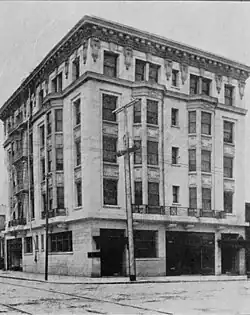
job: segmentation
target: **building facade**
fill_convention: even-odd
[[[4,122],[6,161],[9,177],[9,212],[7,216],[8,225],[6,229],[6,265],[8,269],[19,269],[31,272],[44,272],[45,226],[46,203],[49,210],[49,273],[91,276],[115,276],[128,274],[128,265],[124,157],[117,157],[117,151],[124,149],[123,139],[125,124],[123,113],[115,115],[113,111],[134,99],[139,101],[128,109],[127,125],[130,137],[130,145],[136,144],[137,151],[130,156],[134,238],[137,275],[150,276],[155,275],[245,273],[245,245],[244,147],[245,119],[244,86],[250,72],[250,67],[234,61],[122,25],[94,17],[85,16],[51,51],[0,109],[0,118]]]

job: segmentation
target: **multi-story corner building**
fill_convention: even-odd
[[[8,225],[6,232],[7,268],[20,268],[29,272],[44,272],[45,239],[44,233],[46,202],[49,210],[49,273],[94,276],[127,275],[128,265],[124,158],[116,156],[117,151],[122,150],[125,124],[123,113],[115,115],[113,111],[134,99],[139,101],[128,109],[127,123],[130,137],[130,146],[136,144],[138,150],[131,155],[131,167],[134,238],[137,275],[152,275],[245,273],[245,245],[244,146],[245,121],[244,86],[250,72],[250,67],[207,52],[129,27],[94,17],[85,16],[48,54],[0,109],[0,118],[4,123],[6,160],[9,176],[9,202]]]

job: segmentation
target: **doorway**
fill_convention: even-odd
[[[124,235],[126,230],[110,229],[100,229],[100,235],[101,243],[100,241],[101,251],[101,276],[121,276],[125,275],[125,267],[124,260],[125,251],[126,239]]]
[[[22,271],[22,239],[20,238],[15,239],[7,240],[7,269],[9,270]]]

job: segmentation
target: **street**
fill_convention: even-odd
[[[102,284],[98,285],[80,284],[62,284],[50,283],[0,278],[0,313],[5,314],[119,314],[172,314],[176,315],[187,314],[193,315],[200,314],[250,315],[249,303],[250,291],[250,281],[205,282],[163,283],[154,283],[144,284],[140,283],[130,284]]]

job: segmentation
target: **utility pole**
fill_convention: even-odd
[[[136,151],[138,149],[134,146],[129,148],[129,137],[128,124],[127,109],[135,104],[141,100],[135,99],[130,102],[119,108],[113,111],[116,115],[122,111],[124,112],[124,138],[123,136],[124,144],[125,149],[117,152],[117,157],[124,156],[125,172],[125,187],[126,201],[127,227],[128,241],[129,249],[128,247],[129,257],[129,273],[130,281],[136,281],[136,272],[134,252],[133,222],[132,201],[131,177],[130,154]]]
[[[46,174],[46,203],[45,220],[45,281],[49,280],[48,279],[48,227],[49,209],[49,190],[48,185],[49,187],[48,178],[48,174]]]

